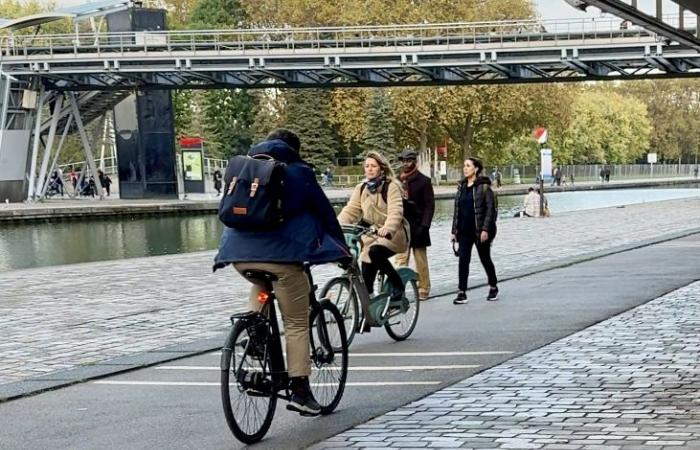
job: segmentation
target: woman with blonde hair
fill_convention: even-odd
[[[389,260],[394,254],[406,252],[409,243],[408,224],[403,217],[403,200],[401,186],[387,160],[378,152],[372,151],[367,153],[364,165],[365,180],[356,186],[348,202],[337,218],[341,224],[359,224],[378,227],[377,236],[363,236],[364,247],[361,257],[363,278],[368,291],[372,294],[377,273],[381,269],[393,287],[390,294],[392,301],[401,300],[405,287],[400,277]]]

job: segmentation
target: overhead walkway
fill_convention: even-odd
[[[49,90],[60,91],[237,87],[304,87],[457,84],[543,82],[692,75],[700,66],[700,54],[692,47],[672,42],[640,27],[621,27],[619,18],[589,20],[523,21],[362,27],[298,28],[237,30],[143,32],[23,36],[3,37],[0,41],[2,71],[18,79],[40,78]]]

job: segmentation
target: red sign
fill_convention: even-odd
[[[534,130],[534,137],[539,144],[543,144],[547,142],[548,138],[548,133],[546,128],[540,127]]]
[[[189,136],[184,136],[179,139],[179,143],[181,148],[201,148],[204,141],[201,137]]]

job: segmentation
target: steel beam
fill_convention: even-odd
[[[41,195],[44,191],[44,187],[47,183],[48,179],[48,165],[53,147],[53,144],[60,115],[60,111],[63,101],[63,94],[56,94],[56,96],[50,125],[48,138],[44,146],[44,153],[35,191],[34,190],[35,196],[38,192]]]
[[[97,169],[89,140],[85,131],[77,102],[73,93],[69,91],[68,97],[75,122],[79,132],[88,165],[93,176],[98,195],[100,199],[104,198],[100,181],[98,176]],[[81,178],[85,179],[85,168],[83,167],[81,171]]]
[[[28,184],[28,195],[27,193],[28,200],[32,200],[35,196],[36,174],[36,169],[40,143],[41,143],[41,117],[46,95],[43,84],[42,83],[38,96],[38,103],[36,106],[34,118],[35,122],[35,127],[33,135],[31,159],[30,164],[30,170]]]
[[[597,7],[603,11],[608,12],[667,38],[700,51],[700,39],[690,33],[683,31],[663,22],[658,14],[662,12],[661,4],[661,0],[657,0],[657,18],[651,16],[619,0],[585,0],[584,4]]]

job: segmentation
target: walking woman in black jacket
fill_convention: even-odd
[[[481,175],[483,168],[481,161],[475,158],[467,158],[464,163],[463,173],[465,177],[459,184],[455,201],[451,240],[458,243],[459,269],[458,294],[452,303],[457,304],[464,304],[468,302],[466,293],[467,289],[472,246],[476,246],[479,257],[486,272],[490,289],[486,300],[493,301],[498,299],[498,292],[496,272],[490,255],[491,244],[496,235],[497,205],[495,194],[491,188],[491,182],[489,178]]]

